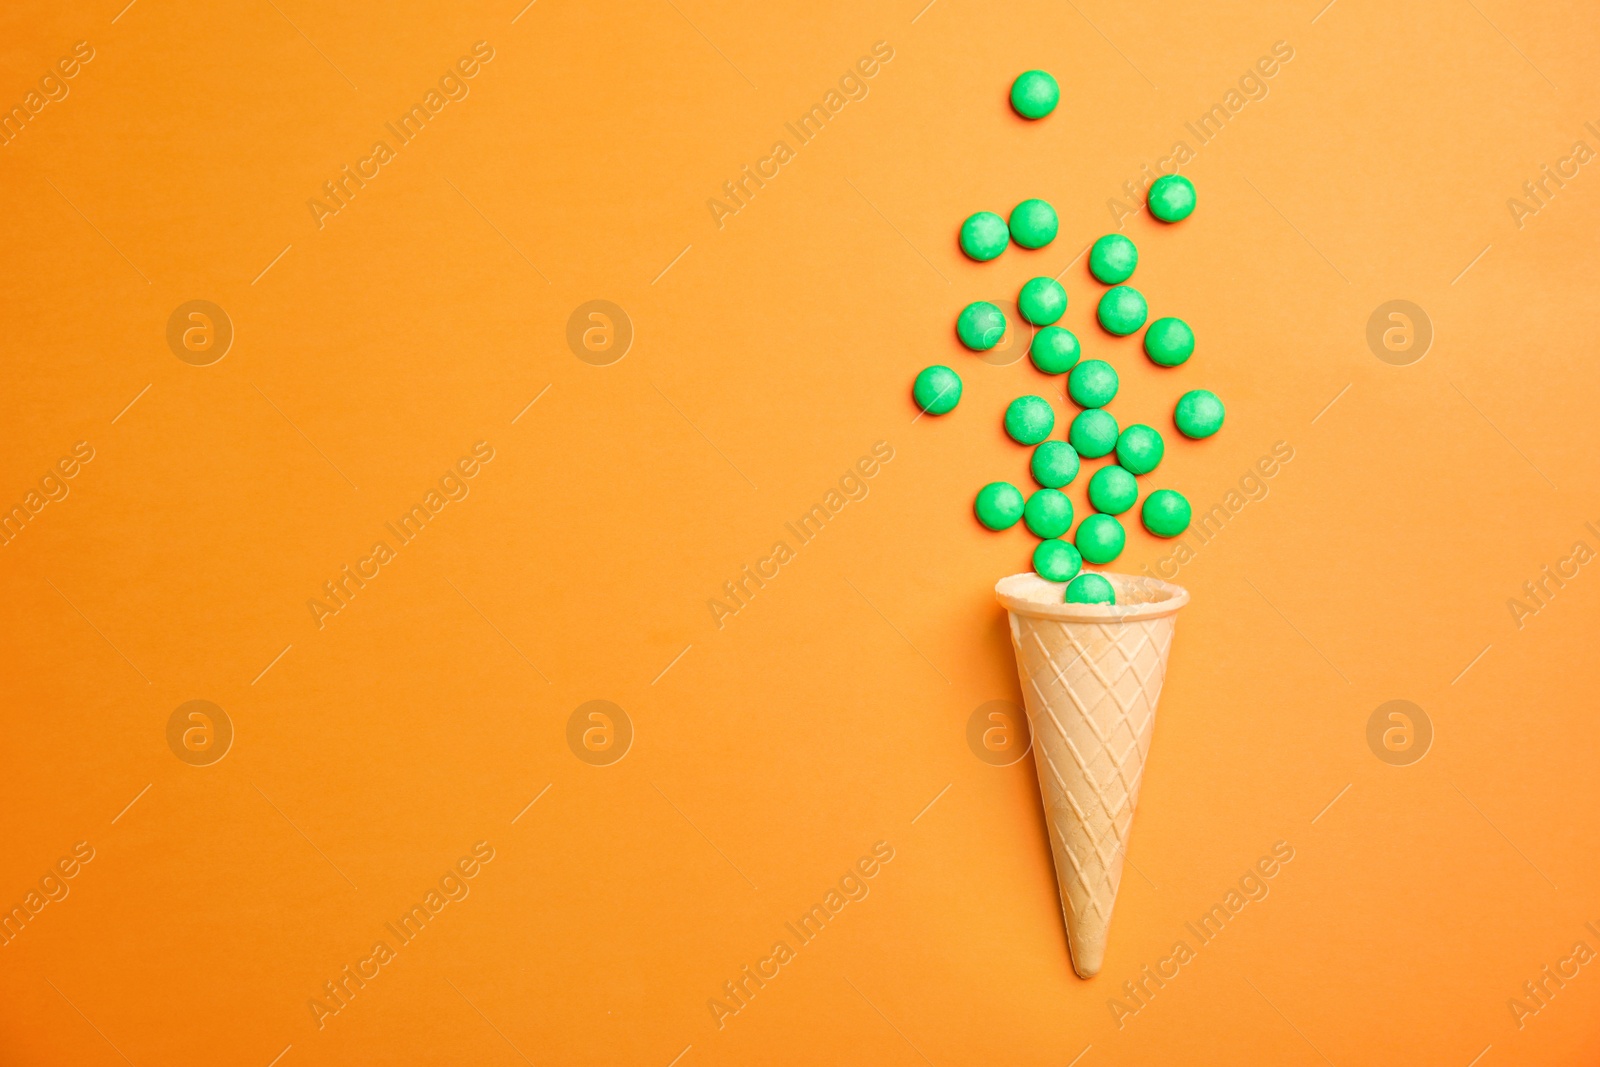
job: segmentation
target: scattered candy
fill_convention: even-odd
[[[1043,118],[1052,112],[1058,104],[1060,94],[1059,87],[1053,76],[1043,70],[1029,70],[1016,78],[1011,89],[1011,105],[1020,116],[1032,120]]]
[[[1151,361],[1161,366],[1172,367],[1186,362],[1194,351],[1195,340],[1192,330],[1183,320],[1172,317],[1163,317],[1151,323],[1144,336],[1144,349]]]
[[[996,305],[985,301],[977,301],[966,306],[957,319],[957,335],[965,346],[974,351],[986,351],[994,347],[1004,336],[1006,326],[1004,314]]]
[[[1069,583],[1064,595],[1064,601],[1068,603],[1078,603],[1115,604],[1114,588],[1108,580],[1099,574],[1087,573],[1079,575]]]
[[[1175,425],[1184,435],[1193,439],[1203,439],[1216,433],[1223,424],[1225,416],[1224,406],[1215,394],[1207,390],[1193,390],[1184,394],[1177,402],[1174,414]]]
[[[988,529],[998,531],[1010,528],[1022,517],[1025,505],[1021,491],[1008,482],[992,482],[982,488],[977,495],[974,508],[977,519]]]
[[[1047,327],[1059,320],[1067,308],[1068,298],[1062,286],[1052,278],[1036,277],[1025,283],[1020,290],[1018,301],[1019,311],[1023,318],[1033,325]]]
[[[1115,370],[1110,364],[1102,360],[1088,360],[1080,363],[1071,371],[1068,381],[1068,394],[1073,401],[1083,408],[1103,408],[1114,398],[1118,390],[1119,380]]]
[[[1119,515],[1128,511],[1138,499],[1138,487],[1135,478],[1129,471],[1118,465],[1109,465],[1098,470],[1090,479],[1088,487],[1089,502],[1097,511],[1109,515]]]
[[[1118,428],[1115,418],[1102,409],[1089,409],[1077,414],[1069,429],[1068,440],[1072,448],[1082,457],[1097,458],[1110,454],[1115,447],[1118,437]]]
[[[913,394],[915,402],[925,414],[942,415],[953,409],[959,401],[962,391],[962,382],[957,373],[950,368],[942,365],[932,365],[920,372],[914,381]]]
[[[1014,399],[1006,410],[1004,422],[1006,433],[1020,444],[1033,445],[1043,441],[1054,427],[1054,414],[1047,401],[1038,396],[1030,395]]]
[[[1035,366],[1041,371],[1048,374],[1058,374],[1067,372],[1078,362],[1080,355],[1079,341],[1071,331],[1057,326],[1047,326],[1037,332],[1030,346],[1030,357]]]
[[[1124,547],[1126,535],[1121,523],[1113,516],[1106,514],[1092,514],[1085,517],[1079,525],[1075,538],[1076,547],[1085,561],[1096,564],[1106,564],[1116,559]]]
[[[1030,463],[1030,471],[1036,482],[1044,487],[1056,489],[1071,483],[1080,470],[1079,454],[1066,441],[1055,440],[1042,442],[1035,450]]]
[[[1155,469],[1164,456],[1164,442],[1159,432],[1146,425],[1136,424],[1123,430],[1117,441],[1116,452],[1118,464],[1133,474],[1142,475]]]
[[[1113,285],[1126,281],[1134,272],[1138,259],[1138,251],[1133,241],[1122,234],[1109,234],[1097,239],[1090,252],[1089,267],[1092,275],[1102,283]]]
[[[1033,554],[1033,565],[1035,572],[1048,581],[1068,582],[1081,571],[1082,559],[1076,548],[1068,542],[1056,538],[1040,542]]]
[[[1102,295],[1098,307],[1098,319],[1103,328],[1116,336],[1125,336],[1134,332],[1144,325],[1148,312],[1147,302],[1140,292],[1126,285],[1118,285],[1108,290]]]
[[[1044,488],[1038,490],[1027,499],[1024,510],[1024,521],[1028,529],[1036,536],[1047,539],[1057,538],[1066,533],[1072,523],[1074,509],[1070,499],[1057,489]]]
[[[1049,203],[1040,199],[1028,199],[1016,205],[1009,218],[1009,229],[1012,240],[1022,247],[1036,249],[1048,244],[1057,236],[1058,224],[1057,213]]]
[[[1187,529],[1191,520],[1191,507],[1185,497],[1171,489],[1158,489],[1146,496],[1142,509],[1142,521],[1148,531],[1157,536],[1167,538],[1176,537]]]
[[[964,254],[976,261],[985,262],[995,259],[1006,249],[1010,239],[1009,230],[1004,219],[994,212],[982,211],[972,215],[963,223],[960,233],[960,245]]]
[[[1181,221],[1192,213],[1196,205],[1196,191],[1191,181],[1180,175],[1167,175],[1158,179],[1151,185],[1148,195],[1148,203],[1151,213],[1159,220],[1170,223]]]

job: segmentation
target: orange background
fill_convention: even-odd
[[[0,955],[0,1059],[9,1064],[718,1063],[1584,1063],[1600,1055],[1600,977],[1586,967],[1520,1028],[1506,1002],[1600,923],[1593,647],[1600,583],[1587,566],[1519,629],[1506,603],[1600,521],[1593,345],[1600,183],[1590,163],[1519,229],[1505,203],[1600,123],[1600,29],[1582,4],[1115,3],[738,5],[708,1],[356,4],[111,2],[10,5],[0,15],[0,102],[11,107],[80,39],[95,55],[0,155],[6,373],[0,499],[17,504],[78,440],[95,456],[0,554],[6,677],[0,903],[18,903],[79,840],[96,854]],[[1209,508],[1281,440],[1295,456],[1176,578],[1194,597],[1180,621],[1104,973],[1087,983],[1071,973],[1031,759],[996,768],[967,746],[973,709],[1020,696],[993,581],[1027,565],[1031,537],[981,532],[969,512],[978,485],[1027,473],[998,420],[1011,396],[1060,390],[1025,361],[988,363],[958,349],[951,323],[969,299],[1010,300],[1027,276],[1064,272],[1071,328],[1124,375],[1114,413],[1164,427],[1181,390],[1209,386],[1230,404],[1225,431],[1200,445],[1176,439],[1154,477]],[[1113,221],[1107,206],[1280,40],[1295,53],[1189,166],[1201,206],[1179,227],[1128,218],[1153,313],[1185,316],[1201,339],[1190,364],[1165,372],[1091,324],[1097,287],[1075,256]],[[1296,851],[1270,888],[1120,1029],[1107,1003],[1281,839]],[[880,840],[895,851],[869,888],[720,1030],[707,1005]],[[320,230],[307,204],[480,40],[495,50],[469,86]],[[706,203],[882,40],[894,59],[720,230]],[[480,840],[496,858],[322,1028],[307,1005]],[[495,458],[321,629],[306,604],[482,440]],[[721,629],[707,605],[880,440],[895,458]],[[975,265],[954,247],[960,219],[1035,195],[1057,205],[1062,234],[1049,248]],[[195,298],[223,307],[236,334],[221,362],[192,367],[167,348],[168,315]],[[1415,701],[1435,731],[1425,759],[1392,767],[1367,747],[1367,718],[1389,699]],[[167,746],[172,710],[196,698],[220,705],[236,732],[225,759],[190,767]],[[1393,367],[1368,349],[1367,319],[1392,298],[1423,307],[1435,333],[1425,359]],[[567,347],[568,316],[593,298],[621,306],[636,335],[621,361],[594,367]],[[568,717],[592,698],[620,706],[635,736],[621,761],[593,767],[567,746]],[[932,361],[958,368],[967,394],[951,416],[913,420],[910,378]],[[1056,73],[1064,102],[1045,122],[1024,124],[1005,105],[1010,77],[1036,65]],[[1117,569],[1134,572],[1172,550],[1137,530]]]

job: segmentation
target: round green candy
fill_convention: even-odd
[[[1008,406],[1005,414],[1004,423],[1007,434],[1020,444],[1033,445],[1043,441],[1054,427],[1054,414],[1047,401],[1035,394],[1014,399]]]
[[[1076,546],[1085,561],[1097,564],[1106,564],[1116,559],[1124,547],[1126,535],[1121,523],[1114,517],[1108,514],[1092,514],[1085,517],[1079,526],[1075,536]]]
[[[1027,499],[1024,510],[1024,521],[1028,529],[1036,536],[1047,539],[1057,538],[1066,533],[1072,522],[1074,509],[1069,498],[1057,489],[1044,488],[1038,490]]]
[[[1126,281],[1134,272],[1138,258],[1138,251],[1133,241],[1122,234],[1107,234],[1098,239],[1091,248],[1089,259],[1089,267],[1093,276],[1102,283],[1113,285]]]
[[[1098,319],[1103,328],[1116,336],[1125,336],[1138,330],[1146,321],[1148,310],[1145,298],[1137,290],[1125,285],[1118,285],[1108,290],[1102,295],[1098,307]]]
[[[1066,441],[1050,440],[1042,443],[1035,449],[1030,464],[1031,474],[1040,485],[1048,488],[1057,489],[1070,483],[1080,470],[1080,460],[1077,452]]]
[[[982,488],[977,495],[975,502],[975,513],[979,521],[987,528],[998,531],[1010,528],[1022,517],[1025,505],[1021,491],[1008,482],[992,482]]]
[[[1158,489],[1146,496],[1142,509],[1142,521],[1147,530],[1157,536],[1167,538],[1176,537],[1188,528],[1191,518],[1191,507],[1185,497],[1171,489]]]
[[[1099,458],[1110,454],[1115,447],[1118,437],[1118,428],[1115,418],[1103,409],[1095,408],[1080,412],[1073,420],[1069,429],[1068,440],[1072,448],[1082,457]]]
[[[1192,213],[1196,205],[1196,191],[1191,181],[1180,175],[1164,175],[1151,185],[1148,195],[1148,205],[1152,214],[1159,220],[1170,223],[1181,221]]]
[[[1059,374],[1067,372],[1078,362],[1080,355],[1080,345],[1075,335],[1064,327],[1047,326],[1036,333],[1031,343],[1029,352],[1031,360],[1040,371],[1049,374]]]
[[[1079,575],[1069,583],[1064,595],[1064,601],[1068,603],[1101,604],[1115,604],[1115,590],[1109,580],[1098,574],[1086,573]]]
[[[1073,401],[1084,408],[1102,408],[1114,398],[1118,390],[1119,380],[1114,368],[1104,360],[1088,360],[1080,363],[1071,371],[1068,381],[1068,394]]]
[[[1060,319],[1067,307],[1068,298],[1062,286],[1052,278],[1036,277],[1025,283],[1021,288],[1018,299],[1019,312],[1026,321],[1037,326],[1050,326]]]
[[[1132,507],[1138,496],[1138,487],[1134,476],[1120,465],[1110,465],[1100,469],[1091,477],[1088,487],[1089,502],[1097,511],[1110,515],[1121,515]]]
[[[1078,574],[1082,565],[1081,556],[1072,544],[1058,539],[1048,539],[1041,542],[1034,551],[1032,559],[1034,571],[1041,577],[1051,582],[1068,582]]]
[[[1009,218],[1009,229],[1012,240],[1022,247],[1036,249],[1048,244],[1057,236],[1058,220],[1056,212],[1050,204],[1040,199],[1028,199],[1016,205]]]
[[[1207,390],[1193,390],[1184,394],[1177,402],[1174,414],[1175,425],[1184,435],[1193,439],[1203,439],[1216,433],[1224,423],[1225,407],[1215,394]]]
[[[1144,350],[1153,363],[1166,367],[1177,366],[1187,361],[1193,353],[1195,342],[1193,331],[1183,320],[1173,317],[1163,317],[1151,323],[1144,335]]]
[[[917,375],[913,389],[914,400],[921,410],[927,414],[940,415],[947,413],[957,405],[962,393],[962,382],[957,373],[944,365],[934,365],[926,368]]]
[[[1116,446],[1116,454],[1119,465],[1134,475],[1142,475],[1154,470],[1164,456],[1164,441],[1158,431],[1144,424],[1135,424],[1122,431]]]
[[[984,301],[976,301],[966,306],[957,319],[957,335],[965,346],[974,351],[986,351],[994,347],[1004,336],[1006,324],[1003,312],[994,304]]]
[[[972,215],[965,220],[960,231],[960,246],[965,255],[974,260],[984,262],[997,258],[1006,248],[1010,239],[1008,227],[1004,219],[995,212],[983,211]]]
[[[1042,70],[1030,70],[1016,77],[1011,89],[1011,105],[1020,116],[1032,120],[1043,118],[1052,112],[1058,104],[1060,93],[1058,84],[1052,75]]]

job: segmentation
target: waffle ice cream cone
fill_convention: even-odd
[[[996,585],[996,597],[1007,610],[1032,740],[1074,971],[1086,979],[1100,971],[1141,781],[1178,612],[1190,599],[1185,589],[1159,580],[1099,572],[1114,585],[1115,605],[1063,603],[1064,586],[1029,573],[1006,577]]]

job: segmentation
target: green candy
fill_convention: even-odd
[[[998,531],[1010,528],[1022,517],[1025,505],[1021,491],[1008,482],[992,482],[982,488],[977,495],[975,502],[975,515],[987,529]]]
[[[1068,394],[1073,401],[1083,408],[1102,408],[1114,398],[1118,390],[1119,380],[1114,368],[1104,360],[1088,360],[1078,364],[1071,372],[1068,381]]]
[[[1041,577],[1051,582],[1068,582],[1081,571],[1082,559],[1076,548],[1068,542],[1057,539],[1049,539],[1041,542],[1035,549],[1032,559],[1034,571]]]
[[[1068,440],[1072,448],[1082,457],[1099,458],[1111,453],[1118,441],[1118,428],[1115,418],[1108,412],[1098,408],[1081,411],[1074,419],[1069,429]]]
[[[1070,331],[1059,326],[1046,326],[1035,334],[1029,352],[1031,360],[1040,371],[1049,374],[1058,374],[1067,372],[1079,361],[1080,347],[1077,337]]]
[[[1009,404],[1004,417],[1004,423],[1007,434],[1020,444],[1033,445],[1043,441],[1054,427],[1054,414],[1047,401],[1036,395],[1017,397]]]
[[[1157,536],[1167,538],[1176,537],[1187,529],[1191,520],[1191,507],[1185,497],[1171,489],[1158,489],[1146,496],[1142,509],[1142,521],[1148,531]]]
[[[1099,469],[1091,478],[1088,487],[1089,503],[1098,511],[1108,515],[1120,515],[1129,510],[1137,500],[1138,488],[1134,476],[1121,466],[1111,465]]]
[[[1016,205],[1009,218],[1009,229],[1012,240],[1022,247],[1036,249],[1049,244],[1057,235],[1058,219],[1054,208],[1042,199],[1028,199]]]
[[[1012,107],[1022,117],[1032,120],[1043,118],[1052,112],[1058,104],[1060,93],[1058,84],[1052,75],[1042,70],[1029,70],[1018,76],[1013,83],[1010,96]]]
[[[1057,538],[1066,533],[1071,525],[1073,517],[1073,507],[1069,498],[1057,489],[1045,488],[1038,490],[1027,499],[1024,510],[1024,521],[1028,529],[1036,536],[1047,539]]]
[[[984,262],[997,258],[1006,248],[1010,239],[1008,227],[1004,219],[994,212],[982,211],[969,216],[961,227],[959,240],[962,251],[971,259]]]
[[[1136,424],[1123,430],[1117,441],[1116,450],[1119,465],[1135,475],[1142,475],[1154,470],[1164,456],[1164,441],[1158,431],[1144,424]]]
[[[1121,523],[1113,516],[1106,514],[1090,514],[1080,523],[1075,536],[1076,547],[1085,561],[1096,564],[1106,564],[1116,559],[1124,547],[1126,535]]]
[[[994,304],[984,301],[976,301],[966,306],[959,315],[957,323],[957,334],[962,343],[972,351],[986,351],[994,347],[1004,336],[1006,324],[1003,312]]]
[[[1193,439],[1203,439],[1215,434],[1223,424],[1225,416],[1224,406],[1215,394],[1207,390],[1193,390],[1181,396],[1175,407],[1174,422],[1180,432]]]
[[[1181,221],[1192,213],[1196,205],[1196,191],[1191,181],[1180,175],[1167,175],[1158,179],[1151,185],[1148,195],[1148,205],[1152,214],[1159,220],[1170,223]]]
[[[1163,317],[1151,323],[1144,336],[1144,350],[1153,363],[1166,367],[1178,366],[1187,361],[1193,352],[1195,343],[1193,331],[1183,320],[1173,317]]]
[[[1071,445],[1064,441],[1054,440],[1042,442],[1035,450],[1030,463],[1030,473],[1041,486],[1057,489],[1072,482],[1080,470],[1080,458]]]
[[[955,371],[942,365],[934,365],[926,368],[917,375],[913,389],[914,400],[925,414],[942,415],[953,409],[959,401],[962,391],[962,381]]]
[[[1108,234],[1095,241],[1089,256],[1089,267],[1093,276],[1102,283],[1113,285],[1127,280],[1134,272],[1138,259],[1138,251],[1132,240],[1121,234]]]
[[[1033,325],[1047,327],[1059,320],[1067,308],[1068,298],[1062,286],[1052,278],[1036,277],[1025,283],[1020,290],[1018,301],[1019,311],[1023,318]]]
[[[1108,290],[1102,295],[1098,307],[1098,319],[1103,328],[1116,336],[1125,336],[1138,330],[1146,321],[1148,310],[1145,298],[1137,290],[1125,285],[1118,285]]]
[[[1115,589],[1108,580],[1099,574],[1087,573],[1079,575],[1070,582],[1064,594],[1064,600],[1068,603],[1099,604],[1115,604]]]

